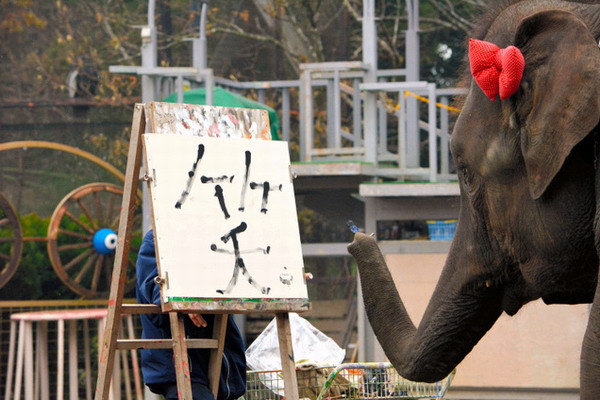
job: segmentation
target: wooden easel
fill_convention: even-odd
[[[167,307],[172,331],[172,339],[141,339],[129,340],[117,339],[120,326],[120,316],[125,314],[146,314],[163,312],[159,306],[143,304],[123,304],[128,260],[133,224],[133,214],[136,207],[136,197],[143,150],[142,145],[142,137],[146,124],[144,104],[136,104],[134,109],[123,197],[118,234],[118,239],[108,305],[108,314],[104,338],[100,352],[100,364],[95,396],[95,400],[104,400],[108,399],[116,350],[149,349],[173,349],[179,399],[192,400],[190,377],[187,354],[187,348],[210,348],[209,375],[210,387],[216,399],[218,389],[228,315],[226,311],[205,310],[199,309],[195,311],[215,314],[215,320],[212,339],[186,339],[185,335],[182,310]],[[295,303],[270,305],[259,310],[234,311],[241,313],[259,312],[275,314],[277,322],[285,396],[288,400],[298,400],[298,390],[292,344],[289,317],[288,313],[307,311],[311,306],[306,302],[301,304]]]

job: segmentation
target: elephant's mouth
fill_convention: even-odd
[[[504,312],[510,316],[512,316],[516,314],[524,304],[534,300],[540,297],[531,293],[527,286],[526,282],[521,278],[517,278],[512,280],[511,280],[509,285],[505,286],[502,297],[501,306]]]

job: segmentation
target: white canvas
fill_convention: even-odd
[[[212,138],[166,134],[144,134],[144,142],[148,170],[151,177],[150,188],[159,266],[162,277],[168,279],[162,290],[163,302],[202,298],[210,299],[306,299],[307,295],[294,195],[287,143],[248,139]],[[237,273],[237,281],[231,280]]]

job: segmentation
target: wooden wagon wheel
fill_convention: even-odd
[[[107,297],[109,293],[116,246],[122,196],[123,192],[121,187],[106,183],[91,183],[75,189],[61,200],[51,218],[48,231],[48,251],[52,265],[60,279],[72,290],[86,298]],[[141,241],[141,213],[136,213],[134,220],[134,232],[131,243],[126,293],[134,288],[135,262]]]
[[[5,197],[0,194],[0,288],[2,288],[12,277],[16,271],[20,261],[23,247],[23,241],[21,225],[14,209]]]

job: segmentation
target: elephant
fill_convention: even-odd
[[[541,298],[546,304],[570,304],[593,303],[582,347],[580,393],[582,399],[600,399],[600,290],[598,283],[600,244],[600,116],[600,1],[521,0],[504,2],[486,15],[472,37],[501,47],[516,46],[524,60],[522,76],[510,97],[489,99],[468,72],[464,81],[468,89],[450,139],[450,146],[460,189],[459,221],[441,275],[418,328],[411,320],[400,297],[375,238],[364,233],[356,233],[348,248],[358,266],[367,317],[387,357],[401,375],[415,381],[433,382],[443,379],[460,363],[503,313],[513,316],[527,303]]]

